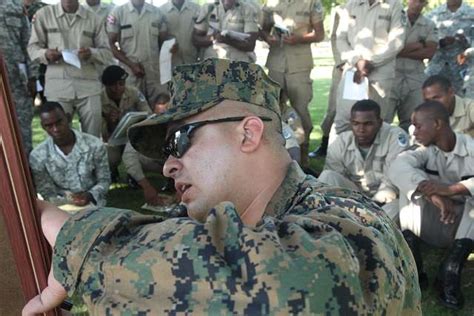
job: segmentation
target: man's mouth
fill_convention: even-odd
[[[176,191],[177,192],[179,196],[181,196],[193,185],[182,183],[175,183],[175,187]]]

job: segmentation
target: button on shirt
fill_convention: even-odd
[[[102,86],[98,80],[99,76],[97,66],[109,64],[113,57],[109,47],[107,37],[103,26],[96,14],[80,6],[75,14],[66,14],[60,4],[47,6],[37,12],[32,24],[32,32],[28,46],[28,52],[32,60],[48,65],[46,73],[45,97],[69,99],[80,98],[99,94]],[[45,55],[47,49],[70,50],[77,50],[82,47],[91,48],[92,57],[86,61],[81,61],[81,69],[77,68],[61,60],[57,63],[49,63]]]

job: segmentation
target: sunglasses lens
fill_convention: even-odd
[[[187,133],[179,133],[179,135],[176,139],[175,137],[176,143],[176,157],[181,158],[186,152],[189,149],[190,145],[190,140]]]

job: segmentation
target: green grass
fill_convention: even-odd
[[[313,90],[314,96],[310,106],[310,110],[314,126],[310,139],[311,150],[315,148],[319,145],[321,138],[321,130],[319,126],[326,111],[330,82],[331,68],[331,62],[326,55],[321,58],[315,59],[315,64],[320,65],[313,74]],[[462,282],[462,287],[466,302],[463,310],[457,313],[447,309],[438,304],[436,300],[436,294],[432,287],[423,292],[423,313],[426,315],[474,315],[474,255],[472,255],[464,268]],[[110,206],[122,208],[138,210],[143,203],[143,196],[141,190],[132,190],[126,185],[113,185],[108,196]],[[424,245],[422,248],[424,256],[425,266],[426,271],[429,275],[430,285],[434,280],[439,264],[442,260],[444,251],[440,249],[434,249]],[[42,141],[46,137],[39,124],[38,117],[34,117],[33,130],[34,135],[33,140],[35,145]],[[315,170],[320,171],[324,164],[324,160],[310,160],[311,167]],[[157,186],[161,186],[164,180],[158,175],[153,175],[152,180]],[[84,306],[75,306],[74,315],[83,314]],[[76,118],[72,124],[77,128],[79,124]],[[122,176],[124,173],[123,169],[120,168]]]

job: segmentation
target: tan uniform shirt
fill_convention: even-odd
[[[393,186],[389,181],[386,173],[391,163],[399,153],[408,148],[408,135],[400,128],[383,123],[367,155],[366,159],[363,158],[357,145],[352,131],[348,131],[340,134],[336,140],[329,146],[324,169],[336,171],[347,178],[354,183],[363,191],[373,196],[378,191],[388,188],[394,190]]]
[[[192,43],[192,35],[194,24],[199,14],[200,9],[199,5],[189,0],[185,0],[180,10],[175,7],[171,0],[170,0],[159,8],[166,18],[168,33],[176,38],[179,48],[177,53],[173,57],[172,62],[173,66],[183,64],[196,63],[198,56],[198,49]]]
[[[437,36],[434,23],[422,15],[419,16],[412,26],[407,16],[404,12],[407,22],[405,28],[406,39],[404,44],[419,42],[423,40],[426,42],[433,42],[437,43]],[[396,78],[400,80],[406,80],[404,79],[412,80],[418,83],[424,82],[425,78],[424,70],[425,68],[423,61],[407,58],[400,57],[396,59]]]
[[[313,31],[313,24],[323,20],[323,9],[320,0],[269,0],[267,4],[263,7],[263,20],[262,24],[275,23],[285,26],[292,34],[303,35]],[[267,59],[266,66],[273,71],[285,73],[309,72],[313,67],[313,59],[311,51],[311,44],[307,44],[289,45],[282,43],[278,45],[271,46]]]
[[[474,137],[474,99],[462,98],[456,95],[455,98],[455,107],[453,113],[450,117],[450,124],[453,130],[459,133],[470,135],[472,137]]]
[[[106,19],[114,7],[114,5],[110,4],[99,3],[98,5],[92,7],[85,3],[84,6],[86,8],[98,15],[101,21],[105,26]]]
[[[158,8],[150,4],[145,3],[140,13],[134,8],[131,2],[116,7],[107,18],[107,31],[110,33],[118,33],[120,40],[119,42],[120,48],[131,61],[136,62],[140,62],[144,66],[147,77],[160,81],[159,70],[159,54],[160,50],[159,43],[159,34],[167,30],[164,16]],[[129,70],[128,66],[121,64],[125,69]]]
[[[375,67],[374,71],[369,75],[369,80],[381,80],[395,77],[394,69],[396,56],[403,47],[405,36],[405,31],[404,26],[407,22],[403,10],[401,3],[397,0],[376,0],[371,7],[368,0],[349,0],[343,9],[342,8],[340,23],[337,33],[337,46],[341,53],[341,59],[347,63],[347,67],[353,67],[361,59],[365,59],[371,61]]]
[[[217,4],[213,3],[204,5],[201,10],[196,22],[194,28],[200,31],[209,32],[210,27],[214,27],[221,31],[234,31],[242,33],[254,33],[258,32],[258,19],[254,8],[250,4],[236,2],[235,6],[226,12],[221,2]],[[256,58],[254,52],[245,52],[224,43],[215,43],[203,51],[203,58],[217,57],[226,59],[250,62],[254,62]]]
[[[46,73],[45,96],[52,98],[81,98],[100,94],[101,88],[97,67],[109,63],[113,57],[109,47],[107,37],[98,17],[92,12],[80,6],[70,22],[60,3],[56,5],[47,6],[37,12],[32,23],[32,32],[28,46],[28,52],[31,59],[48,65]],[[92,56],[88,61],[81,61],[81,70],[61,60],[57,63],[48,63],[45,54],[47,49],[70,50],[76,50],[82,47],[91,48]]]
[[[341,56],[340,52],[337,47],[337,30],[339,26],[341,11],[342,6],[336,6],[338,7],[334,7],[331,18],[330,40],[331,44],[331,48],[333,55],[334,60],[335,62],[335,66],[337,66],[341,64],[342,63]]]
[[[134,111],[140,111],[147,112],[151,114],[151,109],[147,102],[145,97],[139,90],[134,87],[130,86],[126,86],[119,105],[109,98],[104,87],[101,94],[102,112],[102,116],[107,116],[111,111],[116,110],[120,110],[120,117],[123,117],[126,113]],[[104,139],[108,139],[108,129],[104,119],[103,130],[103,135]]]
[[[406,152],[397,157],[390,167],[388,173],[391,181],[398,187],[408,192],[410,200],[411,196],[415,191],[419,183],[425,180],[433,179],[445,184],[450,185],[456,183],[461,183],[468,189],[472,196],[474,196],[474,139],[465,134],[456,133],[456,145],[452,152],[444,152],[437,147],[433,145],[427,147],[421,146],[415,150]]]

